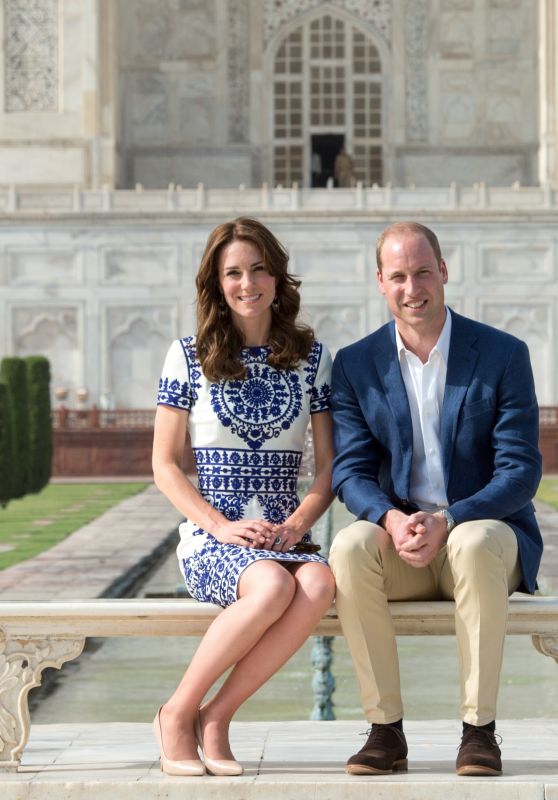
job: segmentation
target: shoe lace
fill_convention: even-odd
[[[473,726],[463,733],[461,743],[458,748],[467,741],[467,743],[476,744],[485,747],[487,744],[487,738],[489,746],[499,746],[503,741],[501,736],[496,732]]]
[[[375,725],[377,726],[372,726],[359,735],[369,737],[368,744],[384,744],[386,737],[394,728],[387,725]]]

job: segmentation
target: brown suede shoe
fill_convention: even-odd
[[[502,774],[501,752],[493,732],[479,727],[472,726],[464,731],[456,762],[456,773],[461,776],[497,776]]]
[[[397,728],[387,725],[375,725],[370,729],[367,741],[361,750],[347,760],[346,772],[355,775],[388,774],[394,771],[406,771],[408,766],[407,758],[408,750],[404,734]]]

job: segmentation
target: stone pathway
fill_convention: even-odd
[[[116,597],[124,593],[134,580],[145,572],[171,540],[177,541],[176,526],[184,519],[154,485],[150,485],[145,491],[125,500],[48,550],[33,558],[0,572],[0,600],[30,600],[40,598],[44,600],[103,597]],[[547,505],[537,501],[537,514],[546,544],[540,571],[541,590],[546,594],[558,594],[558,512]]]
[[[150,485],[146,490],[125,500],[75,532],[50,549],[30,559],[0,572],[0,600],[37,600],[88,599],[98,597],[117,597],[124,593],[137,577],[144,573],[167,545],[169,538],[175,537],[176,526],[184,519],[154,485]]]

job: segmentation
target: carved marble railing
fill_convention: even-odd
[[[539,410],[539,423],[541,428],[558,427],[558,406],[542,406]]]
[[[54,430],[70,430],[105,429],[115,430],[126,429],[153,429],[155,413],[154,409],[100,409],[94,405],[88,408],[80,409],[72,409],[64,406],[60,406],[52,412],[52,422]]]
[[[52,411],[52,421],[54,429],[76,429],[80,430],[86,428],[148,428],[153,429],[155,413],[153,409],[100,409],[94,405],[90,407],[81,409],[68,408],[62,405]],[[540,425],[542,428],[558,426],[558,406],[541,406],[539,410]],[[301,467],[302,474],[306,474],[303,468]],[[308,474],[312,474],[311,470]]]
[[[470,213],[545,212],[558,210],[558,187],[550,185],[523,187],[516,183],[509,187],[492,187],[480,182],[469,187],[452,183],[447,187],[395,187],[390,185],[365,187],[361,182],[349,189],[318,189],[300,188],[296,183],[289,187],[272,187],[264,183],[260,188],[208,189],[203,184],[187,189],[172,184],[165,190],[146,190],[139,185],[133,190],[114,190],[107,186],[99,190],[84,190],[80,187],[17,188],[13,186],[0,188],[0,215],[23,217],[39,215],[48,217],[109,215],[168,214],[231,212],[253,214],[300,212],[317,213],[345,213],[358,212],[379,213],[418,212],[432,214],[457,212],[461,215]]]
[[[186,600],[95,599],[86,601],[36,602],[32,601],[0,602],[0,770],[15,770],[19,766],[30,728],[27,698],[30,689],[40,684],[42,671],[47,667],[57,667],[80,655],[87,637],[140,636],[201,636],[221,610],[218,606]],[[537,597],[513,596],[510,602],[508,633],[530,635],[538,651],[558,661],[558,597]],[[455,633],[453,602],[443,601],[389,603],[396,631],[399,635],[446,635]],[[321,637],[341,636],[341,629],[333,607],[322,619],[314,632]],[[317,667],[321,670],[324,665],[317,656]]]
[[[107,410],[92,406],[88,408],[72,409],[61,406],[52,411],[54,438],[53,474],[58,477],[77,475],[129,475],[146,476],[151,474],[151,456],[154,409],[119,409]],[[542,452],[545,473],[558,472],[558,406],[540,407],[540,430],[539,445]],[[331,535],[331,517],[327,513],[316,528],[319,532],[319,543],[328,551]],[[313,474],[312,453],[308,452],[303,458],[300,475],[306,477]],[[196,472],[193,455],[189,446],[185,450],[183,466],[187,472]]]

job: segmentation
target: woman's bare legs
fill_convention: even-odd
[[[296,590],[291,603],[274,624],[269,627],[261,637],[237,663],[218,692],[204,705],[200,716],[205,750],[210,758],[221,759],[233,759],[228,740],[228,728],[233,715],[243,702],[262,686],[303,644],[332,602],[335,591],[334,580],[328,566],[310,562],[292,567],[292,574],[296,583]]]
[[[239,599],[220,614],[213,622],[200,643],[178,687],[161,710],[161,724],[165,755],[172,760],[194,759],[198,757],[194,729],[194,721],[200,704],[207,691],[230,666],[242,660],[264,634],[283,614],[290,605],[296,592],[295,577],[278,562],[261,560],[252,564],[244,571],[239,584]]]

